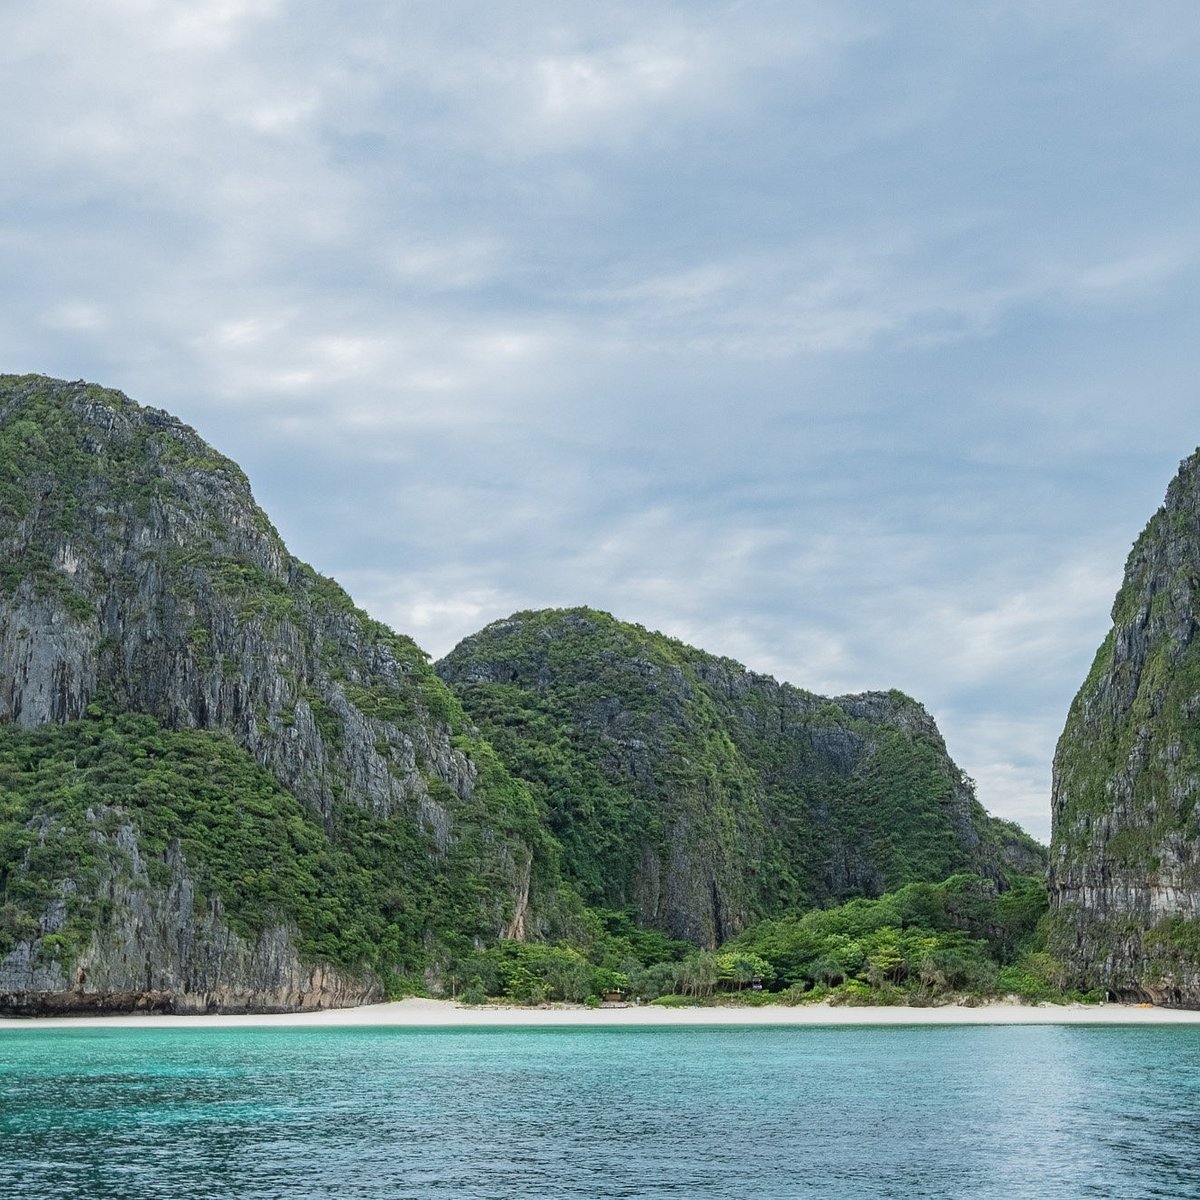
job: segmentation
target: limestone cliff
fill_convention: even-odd
[[[823,699],[592,610],[518,615],[467,640],[435,670],[415,645],[361,613],[339,587],[290,555],[252,495],[242,472],[174,418],[98,386],[0,375],[0,1009],[25,1012],[111,1009],[278,1010],[357,1003],[445,976],[497,939],[597,938],[597,929],[637,925],[703,945],[717,944],[756,918],[970,870],[994,880],[1038,867],[1040,849],[1018,830],[987,818],[922,706],[897,692]]]
[[[96,734],[96,723],[121,714],[147,714],[163,732],[222,733],[246,762],[225,762],[232,777],[260,768],[272,779],[271,820],[300,822],[261,865],[228,863],[203,814],[179,815],[188,790],[176,788],[169,803],[136,805],[128,792],[89,807],[82,792],[105,781],[74,767],[79,753],[58,746],[59,784],[25,819],[0,873],[0,993],[57,995],[56,1005],[91,1005],[96,995],[171,995],[176,1006],[292,1007],[375,996],[388,972],[416,972],[444,937],[487,938],[536,919],[527,911],[541,831],[536,806],[467,728],[457,704],[416,646],[359,612],[340,588],[291,556],[251,494],[243,473],[175,419],[107,389],[31,376],[0,376],[0,727],[16,798],[24,803],[39,778],[38,750],[19,739],[50,723],[86,747],[105,737],[121,741],[125,758],[145,761],[137,730]],[[372,929],[388,950],[350,945],[330,913],[351,901],[328,881],[362,871],[387,901]],[[241,895],[239,879],[257,865],[277,881]],[[152,855],[145,846],[147,823],[173,812]],[[158,757],[185,765],[198,747],[173,744]],[[98,857],[103,860],[87,890],[74,878]],[[232,927],[223,912],[236,892],[243,908]],[[46,840],[71,849],[46,866]],[[312,951],[305,966],[296,949],[306,937]],[[82,891],[108,902],[82,905]],[[384,862],[384,844],[402,861]],[[343,856],[335,869],[319,855]],[[164,787],[158,776],[136,786]]]
[[[919,704],[896,691],[825,699],[600,612],[580,609],[518,614],[467,639],[436,666],[512,771],[527,781],[547,807],[552,830],[563,849],[563,869],[592,903],[633,907],[642,921],[699,944],[716,944],[758,917],[860,895],[873,896],[911,881],[940,879],[967,870],[1002,881],[1007,871],[1040,871],[1044,851],[1017,829],[986,817],[966,776],[952,762],[934,722]]]
[[[383,993],[377,978],[350,973],[319,961],[302,961],[295,944],[296,930],[288,924],[272,924],[247,937],[231,930],[219,898],[197,886],[178,843],[169,847],[163,859],[169,872],[166,881],[153,880],[138,827],[117,810],[94,811],[93,856],[103,861],[103,869],[85,885],[103,900],[107,913],[73,954],[59,953],[63,931],[69,929],[69,905],[75,900],[80,881],[69,877],[60,882],[61,895],[44,908],[33,929],[13,946],[0,964],[0,1011],[28,1015],[95,1011],[232,1012],[293,1012],[310,1008],[339,1007],[382,999]]]
[[[1200,1007],[1200,679],[1200,452],[1183,462],[1164,502],[1133,547],[1112,613],[1113,623],[1071,708],[1055,757],[1050,885],[1053,922],[1052,946],[1077,984],[1106,988],[1121,997]]]

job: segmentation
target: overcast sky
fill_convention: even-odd
[[[825,694],[897,686],[925,702],[987,807],[1047,837],[1050,758],[1070,700],[1104,634],[1126,552],[1196,442],[1200,242],[1200,6],[1187,2],[1088,0],[537,2],[222,0],[12,0],[0,7],[0,370],[92,379],[174,412],[241,464],[294,552],[344,583],[362,605],[439,656],[464,635],[518,608],[592,604]]]

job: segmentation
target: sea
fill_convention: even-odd
[[[1200,1027],[786,1027],[409,1029],[390,1027],[88,1028],[0,1029],[0,1197],[12,1200],[338,1197],[345,1200],[665,1197],[852,1200],[964,1197],[1008,1200],[1200,1198]]]

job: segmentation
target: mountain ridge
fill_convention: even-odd
[[[6,567],[0,583],[0,720],[27,731],[47,723],[84,723],[93,704],[107,713],[148,713],[167,729],[223,732],[301,804],[309,823],[328,838],[338,821],[363,812],[403,845],[406,875],[391,884],[402,892],[446,893],[438,919],[470,938],[498,935],[523,918],[540,831],[531,799],[476,738],[416,644],[366,617],[340,588],[288,554],[268,518],[254,502],[245,475],[179,421],[109,390],[34,377],[0,378],[0,552]],[[148,977],[190,981],[192,961],[124,963],[116,943],[92,953],[91,978],[110,992],[131,992]],[[410,913],[398,919],[417,943],[403,970],[419,967],[422,919]],[[335,986],[310,988],[313,1003],[334,1002],[359,985],[339,979]],[[220,970],[197,990],[194,1004],[224,1003]],[[22,991],[22,976],[11,963],[0,969],[0,991]],[[307,974],[297,959],[281,970],[280,988]],[[23,990],[45,991],[44,980],[28,973]],[[362,980],[362,997],[380,994],[378,980]],[[493,881],[483,889],[457,883],[482,877]],[[393,922],[380,915],[381,935]]]
[[[512,769],[546,803],[587,897],[596,902],[633,905],[643,921],[656,922],[673,936],[715,945],[749,921],[791,906],[831,904],[857,895],[874,896],[917,879],[938,879],[966,869],[1003,882],[1006,869],[1038,869],[1042,853],[1028,837],[986,816],[924,707],[898,691],[824,698],[595,609],[577,608],[518,612],[465,639],[435,666]],[[589,848],[626,823],[625,845],[600,856],[571,851],[572,835],[586,828],[597,805],[608,804],[607,819],[584,837]],[[1005,864],[999,844],[991,854],[983,843],[1004,833],[1015,861]],[[643,852],[659,837],[657,857]],[[607,889],[601,879],[624,881]]]
[[[644,629],[648,658],[593,646],[612,686],[597,712],[631,737],[604,741],[606,760],[572,749],[546,761],[578,784],[590,807],[571,816],[553,805],[529,761],[572,736],[572,720],[524,739],[485,728],[412,640],[371,619],[334,583],[291,555],[254,499],[244,472],[175,418],[109,389],[35,376],[0,376],[0,1006],[15,1011],[92,1010],[98,1007],[265,1011],[357,1003],[410,989],[440,989],[461,963],[504,940],[670,950],[664,935],[712,946],[787,905],[824,903],[974,866],[1001,885],[1000,841],[979,857],[987,819],[925,710],[904,696],[879,692],[830,702]],[[809,846],[824,803],[853,816],[828,862]],[[793,812],[781,804],[817,757],[826,781]],[[667,731],[682,753],[664,758],[638,731]],[[1014,833],[1009,850],[1028,865],[1040,851]],[[579,951],[546,951],[578,974]],[[831,882],[811,876],[819,859]]]

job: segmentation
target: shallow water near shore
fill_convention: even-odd
[[[715,1197],[1123,1197],[1200,1198],[1200,1026],[1152,1028],[1038,1026],[958,1028],[417,1029],[387,1028],[19,1029],[0,1034],[0,1194],[9,1197],[379,1197]]]

